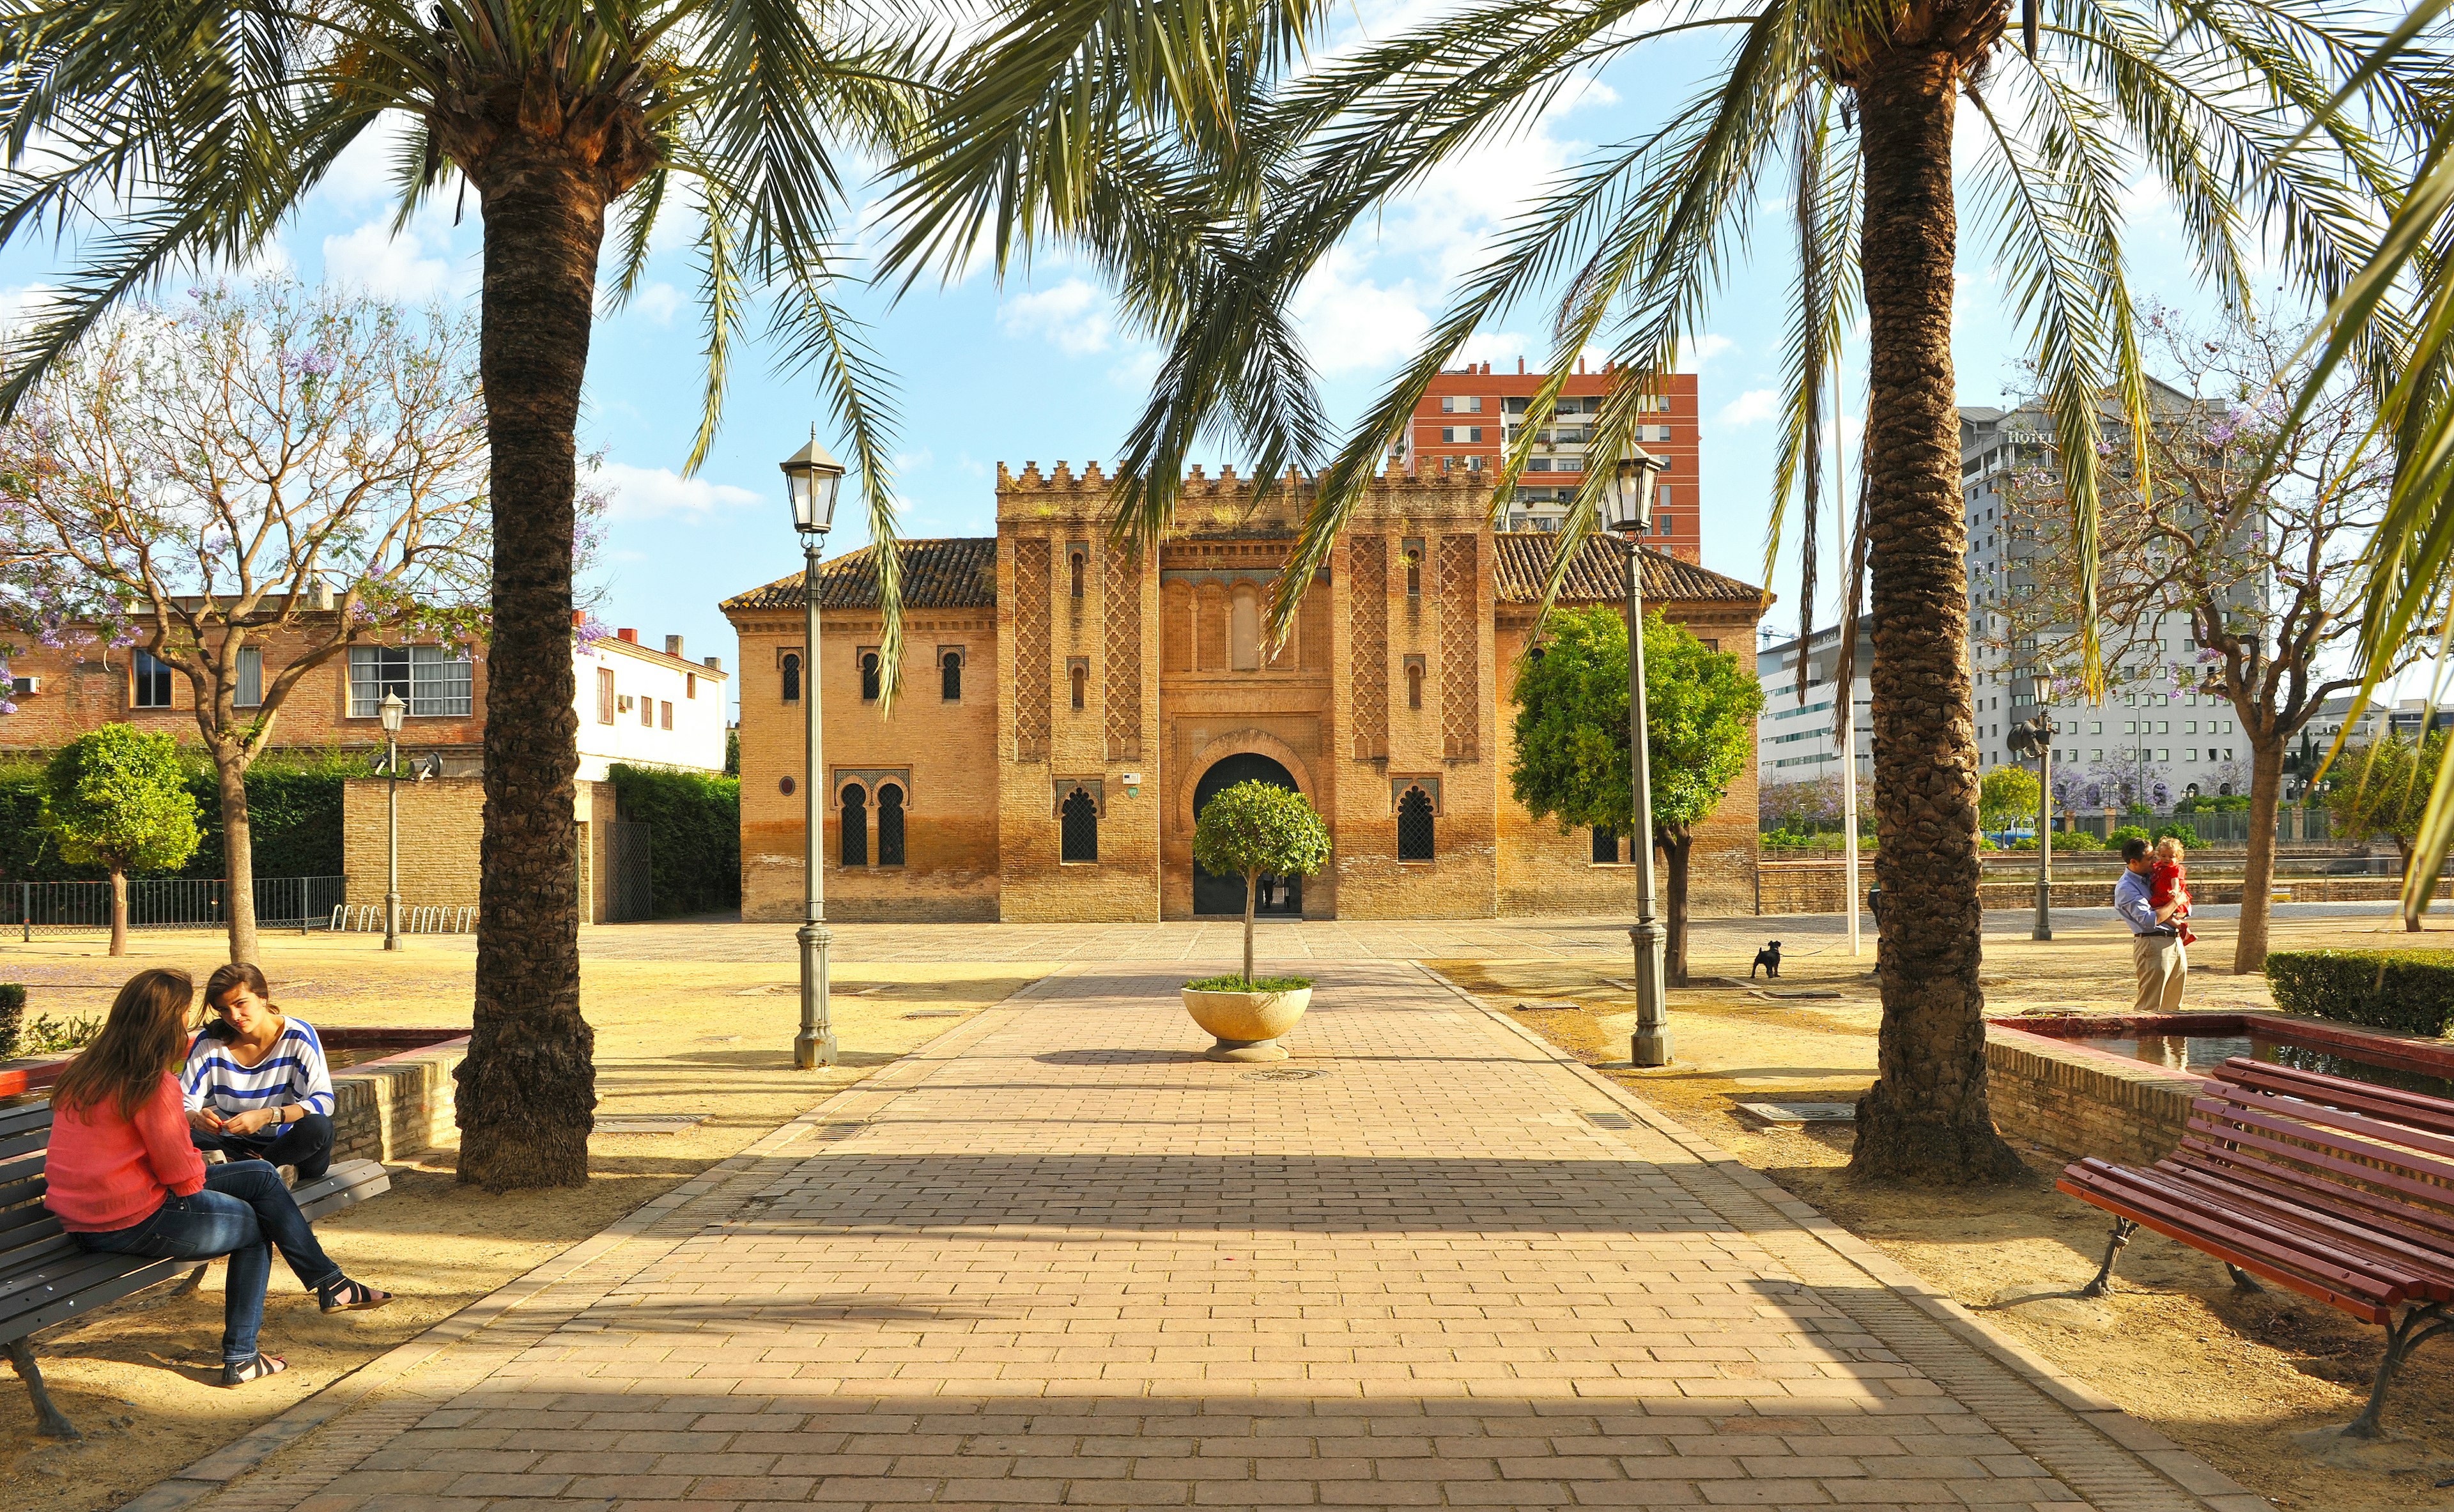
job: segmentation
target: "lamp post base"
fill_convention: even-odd
[[[801,1025],[794,1045],[795,1069],[809,1070],[839,1063],[839,1047],[831,1024],[828,953],[833,935],[822,923],[809,923],[796,932],[800,949]]]
[[[386,925],[383,948],[387,951],[396,951],[401,949],[398,931],[400,915],[399,899],[396,891],[386,895]]]
[[[1671,1055],[1667,1018],[1665,973],[1666,931],[1659,922],[1647,916],[1629,930],[1634,951],[1634,975],[1638,1002],[1638,1020],[1631,1041],[1631,1062],[1641,1069],[1669,1065]]]

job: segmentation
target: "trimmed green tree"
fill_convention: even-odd
[[[168,734],[143,733],[124,724],[108,724],[60,748],[47,766],[44,820],[66,860],[106,868],[111,882],[111,956],[125,955],[127,929],[127,877],[133,872],[171,871],[185,863],[201,843],[198,811],[173,739]]]
[[[1563,835],[1579,827],[1607,828],[1635,837],[1642,835],[1634,821],[1629,749],[1628,655],[1625,622],[1617,611],[1595,607],[1554,614],[1543,645],[1519,670],[1513,694],[1517,708],[1511,783],[1516,799],[1536,818],[1554,818]],[[1753,756],[1755,721],[1763,700],[1760,685],[1736,656],[1715,652],[1656,611],[1645,617],[1646,695],[1652,785],[1651,840],[1668,860],[1668,939],[1665,968],[1670,986],[1687,985],[1688,888],[1694,828],[1714,812]]]
[[[2428,732],[2417,742],[2390,736],[2370,746],[2346,751],[2333,765],[2333,781],[2325,796],[2336,835],[2345,839],[2382,834],[2395,841],[2404,870],[2406,904],[2413,894],[2411,874],[2431,795],[2431,779],[2442,766],[2447,740],[2443,732]],[[2404,918],[2409,933],[2421,930],[2420,913],[2407,907]],[[2424,904],[2435,888],[2432,877],[2421,896]]]
[[[2005,828],[2038,815],[2042,790],[2036,774],[2016,765],[1999,765],[1988,770],[1981,778],[1980,792],[1980,811],[1981,826],[1989,830]]]
[[[1264,876],[1313,876],[1320,870],[1332,850],[1328,828],[1302,794],[1257,780],[1245,780],[1216,793],[1199,812],[1193,839],[1194,859],[1213,876],[1239,876],[1245,880],[1242,977],[1248,986],[1254,979],[1254,920],[1258,879]]]

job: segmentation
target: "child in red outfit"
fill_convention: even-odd
[[[2192,899],[2186,882],[2183,848],[2176,838],[2167,837],[2157,843],[2155,865],[2150,875],[2150,904],[2160,911],[2169,904],[2180,904],[2168,920],[2185,947],[2198,938],[2186,924]]]

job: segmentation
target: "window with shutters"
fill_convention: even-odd
[[[860,675],[860,696],[863,702],[876,702],[880,696],[881,664],[878,653],[874,648],[861,648],[858,654],[858,664]]]
[[[943,701],[959,701],[962,691],[962,653],[957,649],[944,649],[940,651],[941,696]]]
[[[799,701],[801,695],[801,657],[795,654],[787,654],[781,660],[782,701],[789,703]],[[601,685],[610,700],[611,691],[610,673],[600,673]],[[602,716],[605,722],[612,722],[609,713]]]
[[[1060,858],[1062,862],[1096,862],[1098,858],[1097,834],[1098,820],[1096,802],[1085,789],[1077,786],[1068,794],[1060,808]]]
[[[1612,827],[1595,826],[1591,833],[1591,860],[1598,865],[1614,865],[1619,863],[1619,845],[1618,832]]]
[[[614,672],[609,668],[598,668],[595,674],[596,719],[599,724],[610,725],[615,721],[616,704]],[[795,696],[795,683],[797,677],[797,659],[787,657],[787,700]]]
[[[900,785],[889,782],[879,786],[877,797],[877,864],[881,867],[899,867],[905,864],[904,796]]]
[[[660,702],[659,711],[660,728],[670,732],[674,727],[674,704],[669,700]]]
[[[867,794],[861,784],[847,784],[842,791],[839,822],[839,865],[846,868],[868,865]]]
[[[1431,798],[1420,786],[1410,786],[1401,796],[1398,810],[1398,858],[1401,861],[1431,861],[1435,859],[1435,821]]]

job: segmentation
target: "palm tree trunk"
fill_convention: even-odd
[[[1866,186],[1861,264],[1871,330],[1865,506],[1872,578],[1872,729],[1877,763],[1878,880],[1887,903],[1879,970],[1883,1009],[1877,1080],[1858,1109],[1852,1168],[1860,1175],[1942,1184],[2012,1179],[2024,1169],[1991,1123],[1986,1095],[1978,824],[1979,775],[1966,643],[1967,618],[1958,418],[1950,344],[1957,231],[1950,145],[1959,71],[1947,44],[1903,41],[1870,58],[1857,87]]]
[[[109,956],[121,957],[126,954],[128,928],[128,879],[125,870],[113,868],[110,873],[110,923],[111,931]]]
[[[217,745],[212,747],[223,829],[230,958],[233,962],[255,962],[258,951],[258,930],[252,888],[251,831],[244,780],[245,761],[235,753],[226,752]]]
[[[2253,770],[2247,820],[2248,830],[2234,970],[2238,975],[2262,973],[2268,948],[2272,888],[2276,861],[2277,827],[2286,738],[2280,735],[2268,742],[2252,741]]]
[[[1682,825],[1659,832],[1660,845],[1667,862],[1667,938],[1665,950],[1665,981],[1672,988],[1688,987],[1689,901],[1689,867],[1693,834]]]
[[[473,1028],[467,1058],[457,1070],[458,1179],[490,1189],[584,1184],[593,1104],[593,1033],[580,1011],[574,804],[576,718],[572,633],[576,421],[589,347],[606,199],[598,176],[553,142],[514,138],[488,157],[482,189],[485,233],[480,366],[488,411],[493,526],[493,620],[487,669],[483,830]]]

